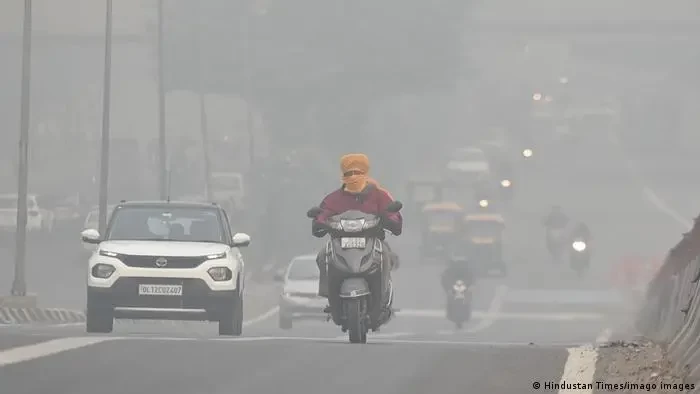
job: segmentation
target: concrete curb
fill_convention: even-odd
[[[80,311],[64,309],[50,308],[10,308],[0,307],[0,324],[12,325],[36,323],[54,324],[77,323],[85,322],[85,314]]]

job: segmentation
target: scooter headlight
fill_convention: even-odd
[[[483,199],[479,201],[479,205],[484,208],[489,206],[489,201],[485,199]]]
[[[574,241],[572,245],[573,249],[578,252],[581,252],[585,250],[587,246],[585,242],[581,241]]]
[[[533,151],[532,150],[528,148],[529,149],[525,149],[522,151],[522,155],[526,158],[528,158],[532,157],[533,153]]]
[[[453,285],[453,289],[457,292],[461,292],[460,293],[465,291],[467,287],[466,286],[462,281],[456,283]]]
[[[505,179],[500,182],[502,187],[507,188],[511,186],[511,181],[507,179]]]

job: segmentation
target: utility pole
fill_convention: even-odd
[[[243,89],[246,105],[246,129],[248,134],[249,142],[248,150],[249,152],[249,172],[252,173],[255,162],[255,133],[253,121],[253,114],[251,102],[252,100],[252,90],[251,81],[252,77],[251,62],[251,52],[250,37],[251,23],[253,11],[253,2],[249,0],[246,4],[241,25],[242,29],[243,51]]]
[[[209,150],[208,127],[206,107],[206,96],[203,89],[199,96],[200,110],[200,127],[204,161],[205,183],[205,197],[207,201],[213,201],[211,187],[211,162]]]
[[[25,276],[26,248],[27,204],[28,174],[28,156],[29,134],[30,108],[31,55],[32,27],[32,0],[25,0],[23,31],[22,77],[21,98],[21,114],[19,148],[18,183],[18,193],[16,223],[16,235],[14,280],[12,285],[11,294],[15,296],[26,296],[27,289]]]
[[[168,196],[168,176],[167,159],[166,136],[166,118],[164,78],[164,61],[163,56],[164,52],[163,43],[163,9],[164,7],[163,0],[158,0],[158,35],[157,39],[158,61],[158,89],[159,111],[159,170],[160,200],[166,200]]]
[[[113,0],[106,0],[105,50],[104,65],[103,94],[103,121],[102,123],[100,177],[99,202],[99,230],[100,234],[104,235],[106,230],[107,219],[108,186],[110,158],[109,156],[110,150],[110,109],[111,85],[112,24],[113,16],[112,10]]]
[[[203,36],[204,26],[206,22],[203,6],[198,7],[199,12],[198,19],[200,28],[197,29],[197,40],[195,40],[195,51],[197,51],[199,56],[199,67],[198,72],[200,88],[199,102],[200,110],[200,126],[202,150],[204,160],[205,192],[205,197],[206,201],[213,201],[211,186],[211,167],[210,148],[208,132],[208,122],[206,108],[205,64],[202,49],[206,43],[206,41]]]

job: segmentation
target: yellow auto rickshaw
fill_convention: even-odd
[[[443,257],[448,250],[457,242],[462,225],[461,221],[464,211],[460,205],[454,202],[442,202],[438,203],[429,203],[424,206],[421,212],[422,226],[422,234],[420,254],[423,259]]]
[[[464,224],[462,232],[466,245],[466,250],[468,258],[472,264],[476,273],[485,275],[496,269],[501,275],[505,276],[507,272],[507,267],[503,258],[503,231],[506,227],[502,216],[498,214],[471,214],[464,217]]]

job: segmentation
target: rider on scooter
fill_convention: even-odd
[[[321,225],[330,217],[351,210],[357,210],[370,214],[378,215],[382,217],[383,226],[395,235],[401,235],[403,220],[401,213],[387,213],[387,207],[393,202],[393,198],[389,192],[379,186],[377,182],[368,176],[370,166],[368,157],[363,154],[348,154],[341,157],[340,164],[343,182],[342,186],[326,196],[320,204],[322,211],[312,223],[312,232],[314,236],[325,236],[325,231]],[[329,299],[329,304],[334,304],[328,295],[337,293],[329,290],[329,282],[325,258],[325,247],[319,253],[316,260],[320,273],[318,295]],[[398,267],[398,256],[392,252],[385,240],[383,240],[384,266],[385,277],[382,282],[382,289],[388,284],[390,271]],[[332,308],[329,306],[323,311],[329,314]]]
[[[451,258],[448,266],[441,276],[441,284],[446,294],[448,295],[454,283],[458,280],[463,280],[467,287],[473,286],[475,279],[469,263],[466,258]]]

